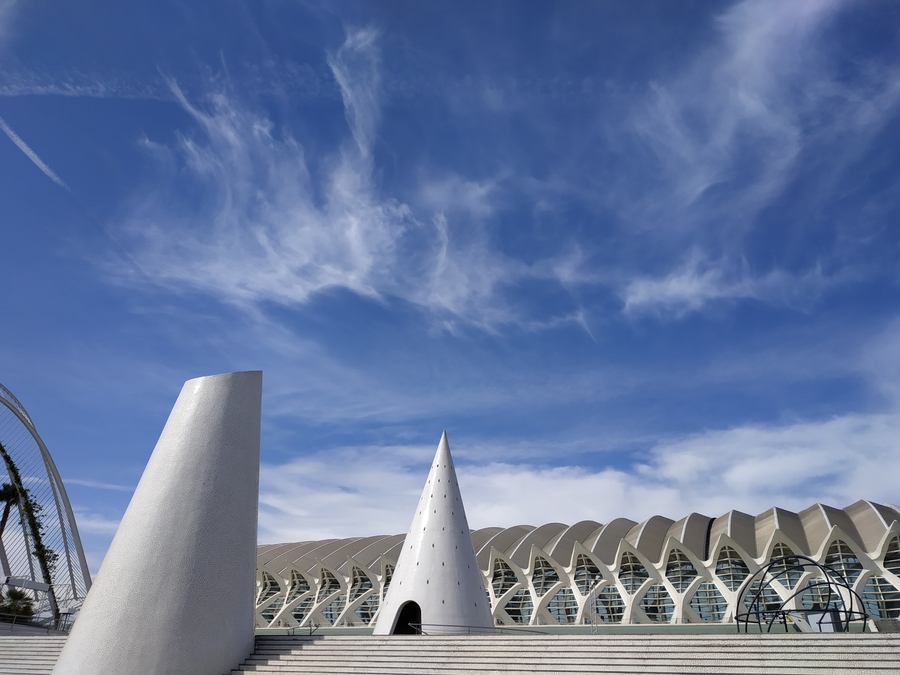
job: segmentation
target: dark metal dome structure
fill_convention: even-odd
[[[775,558],[751,576],[746,579],[738,595],[738,606],[742,597],[748,610],[736,616],[738,631],[750,632],[752,627],[761,632],[771,632],[776,625],[788,632],[790,624],[794,624],[798,630],[820,632],[850,632],[853,621],[861,624],[860,631],[864,631],[870,618],[865,608],[866,604],[843,572],[804,555],[790,555]],[[811,577],[805,586],[794,586],[793,594],[782,601],[772,583],[777,581],[782,587],[790,585],[791,578],[801,578],[811,572]],[[797,597],[801,601],[792,603]]]
[[[0,585],[26,590],[33,598],[36,617],[57,624],[64,615],[77,611],[92,583],[71,506],[62,481],[50,454],[25,408],[7,388],[0,384]]]

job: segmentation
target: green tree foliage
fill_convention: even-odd
[[[12,617],[30,619],[34,614],[34,604],[33,600],[25,591],[15,588],[9,588],[5,594],[0,593],[0,620],[8,620]]]
[[[17,504],[21,516],[25,522],[30,533],[33,545],[32,553],[37,560],[44,582],[51,586],[49,593],[54,612],[54,617],[57,621],[59,616],[52,588],[52,573],[58,560],[59,554],[44,545],[43,536],[44,525],[40,516],[42,507],[32,499],[22,480],[17,466],[4,446],[0,442],[0,457],[5,463],[10,480],[10,484],[3,484],[3,495],[14,495],[13,500],[5,496],[6,502],[3,512],[8,513],[9,504]]]

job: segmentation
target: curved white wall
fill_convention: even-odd
[[[188,380],[176,402],[53,673],[59,675],[222,675],[238,665],[253,649],[254,598],[258,497],[261,389],[262,372],[247,371]]]

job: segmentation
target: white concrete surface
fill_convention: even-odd
[[[262,373],[251,371],[197,378],[184,384],[53,673],[59,675],[220,675],[233,669],[253,651],[253,639]]]
[[[446,433],[444,431],[395,569],[388,592],[374,627],[374,635],[384,635],[393,633],[400,610],[409,601],[416,602],[421,609],[422,623],[432,625],[492,628],[493,620],[475,554]]]

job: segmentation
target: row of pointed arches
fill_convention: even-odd
[[[345,575],[321,563],[313,570],[304,572],[292,567],[285,576],[259,567],[257,574],[256,622],[257,627],[340,626],[348,627],[372,625],[389,587],[395,564],[386,561],[378,574],[349,559],[347,567],[350,572]]]
[[[773,539],[766,555],[755,559],[726,537],[722,537],[709,560],[700,560],[672,540],[667,554],[655,564],[623,542],[614,564],[606,565],[577,543],[569,565],[561,565],[541,550],[534,547],[529,566],[522,568],[494,549],[488,582],[496,624],[501,625],[521,625],[645,623],[733,623],[735,615],[746,611],[751,595],[739,593],[746,580],[769,561],[798,555],[797,549],[789,541]],[[882,555],[872,557],[835,535],[817,559],[847,581],[860,595],[870,616],[881,618],[900,618],[900,536],[886,537]],[[766,606],[777,609],[800,588],[807,589],[792,599],[797,609],[813,609],[821,604],[821,585],[817,583],[817,572],[796,570],[787,565],[782,575],[777,565],[772,570],[774,579],[764,588]]]
[[[614,563],[607,565],[576,541],[570,560],[562,563],[533,545],[529,564],[522,568],[503,552],[491,548],[488,568],[481,571],[496,624],[511,626],[569,624],[712,623],[733,622],[736,614],[746,611],[747,596],[738,597],[745,580],[771,560],[798,554],[797,547],[777,531],[762,557],[753,558],[729,537],[721,536],[708,560],[701,560],[672,538],[667,553],[655,564],[623,540]],[[262,567],[258,568],[257,625],[261,627],[323,626],[363,627],[373,625],[392,577],[394,561],[382,558],[374,570],[350,558],[337,569],[321,563],[306,571],[293,566],[277,571]],[[815,559],[839,574],[859,593],[871,617],[900,619],[900,527],[896,522],[873,556],[846,540],[837,529]],[[792,596],[797,609],[814,609],[821,600],[814,572],[788,569],[764,589],[763,602],[774,608]]]

